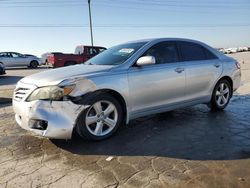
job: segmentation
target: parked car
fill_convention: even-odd
[[[66,66],[73,65],[77,64],[82,63],[93,57],[103,51],[107,49],[106,48],[97,46],[91,47],[93,46],[85,46],[81,45],[76,47],[75,52],[74,54],[53,53],[48,55],[47,58],[47,59],[49,66],[54,68]]]
[[[41,62],[39,58],[35,56],[25,55],[15,52],[1,52],[0,55],[0,63],[4,64],[4,65],[6,68],[13,67],[27,66],[31,68],[37,68],[40,64],[41,66]]]
[[[60,52],[48,52],[41,55],[41,60],[43,65],[47,65],[48,63],[48,56],[50,55],[59,54],[63,54]]]
[[[237,52],[244,52],[248,51],[248,47],[238,47],[237,50]]]
[[[130,120],[140,117],[198,104],[205,103],[213,110],[223,110],[228,104],[235,90],[240,86],[241,72],[239,63],[232,58],[226,56],[215,49],[201,42],[185,39],[166,38],[162,39],[143,40],[122,44],[111,48],[105,51],[81,65],[67,67],[46,71],[23,78],[17,85],[13,97],[13,106],[17,123],[22,127],[39,135],[52,138],[65,139],[71,138],[73,129],[84,138],[95,140],[105,139],[110,136],[124,123],[128,124]]]
[[[24,54],[23,55],[28,56],[37,57],[35,55],[29,54]]]
[[[237,48],[227,48],[226,50],[225,48],[225,53],[228,54],[237,53]]]
[[[0,64],[0,75],[6,74],[4,65],[1,63]]]
[[[226,49],[222,48],[221,48],[217,49],[217,50],[224,54],[226,54]]]

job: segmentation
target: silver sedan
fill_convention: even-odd
[[[223,110],[228,104],[235,90],[240,86],[241,72],[239,63],[235,60],[226,56],[215,49],[201,42],[185,39],[165,38],[159,39],[145,40],[130,42],[113,47],[96,56],[83,64],[51,70],[29,76],[18,82],[13,97],[13,104],[17,123],[22,127],[43,136],[52,138],[65,139],[71,138],[73,129],[85,139],[100,140],[109,137],[123,124],[128,124],[130,120],[140,117],[172,110],[179,108],[203,103],[208,105],[213,110]]]
[[[0,55],[0,64],[4,65],[7,68],[11,67],[15,67],[26,66],[32,68],[38,68],[36,67],[42,64],[40,59],[38,57],[31,55],[25,55],[15,52],[1,52]]]

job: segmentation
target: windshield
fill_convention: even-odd
[[[140,42],[136,43],[133,43],[123,44],[116,46],[112,47],[87,61],[85,64],[107,65],[119,65],[123,63],[137,51],[144,45],[147,43],[145,42]]]

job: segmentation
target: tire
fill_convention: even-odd
[[[69,66],[77,64],[74,62],[65,62],[64,66]]]
[[[230,83],[225,79],[221,79],[216,85],[213,91],[212,97],[210,103],[211,110],[215,111],[219,111],[222,110],[227,107],[228,104],[231,98],[232,94],[232,87]]]
[[[5,70],[4,66],[5,67],[3,63],[1,61],[0,64],[0,75],[2,75],[6,74]]]
[[[121,105],[113,96],[106,94],[101,94],[90,100],[89,99],[89,103],[86,105],[90,105],[91,106],[81,112],[78,118],[75,129],[78,134],[84,139],[91,140],[102,140],[107,138],[114,134],[123,122],[123,114]],[[105,113],[106,109],[110,109],[110,110],[106,112],[111,112],[106,114]]]
[[[39,64],[36,60],[34,60],[30,62],[30,66],[28,67],[33,68],[37,68]]]

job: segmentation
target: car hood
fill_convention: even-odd
[[[76,78],[89,76],[92,75],[99,74],[102,72],[107,72],[114,66],[92,65],[86,65],[80,64],[82,65],[76,65],[60,68],[49,70],[31,75],[24,78],[20,80],[20,82],[28,84],[36,85],[37,87],[41,87],[51,85],[56,85],[63,81],[67,79],[72,79]]]

